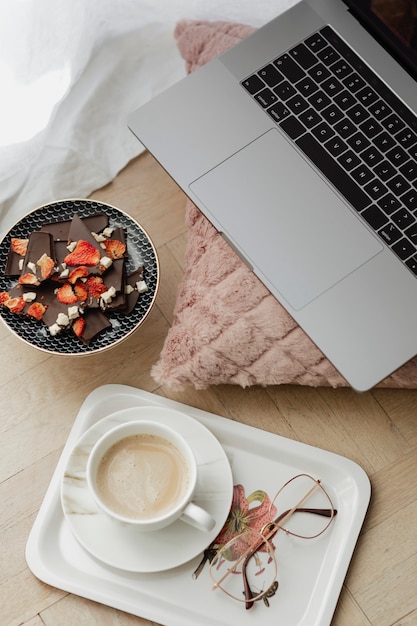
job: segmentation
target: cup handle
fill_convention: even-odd
[[[211,531],[215,525],[215,521],[213,517],[207,512],[203,509],[192,502],[190,502],[185,509],[182,514],[180,518],[183,521],[191,525],[200,530],[205,531]]]

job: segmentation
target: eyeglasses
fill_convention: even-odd
[[[252,608],[255,602],[262,599],[265,605],[269,607],[269,601],[278,590],[278,569],[273,540],[279,531],[295,539],[315,539],[320,537],[329,527],[337,512],[334,508],[330,498],[320,481],[307,474],[299,474],[286,482],[277,493],[271,502],[264,492],[255,492],[257,499],[261,493],[268,499],[269,506],[257,507],[247,510],[247,522],[245,531],[235,534],[227,543],[221,542],[221,533],[206,551],[202,562],[194,574],[194,579],[198,576],[206,561],[211,562],[209,571],[213,582],[213,589],[219,589],[232,598],[245,604],[246,609]],[[308,508],[303,506],[307,499],[312,506]]]

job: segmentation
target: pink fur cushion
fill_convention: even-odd
[[[188,234],[185,262],[185,274],[179,289],[172,326],[169,331],[159,359],[152,369],[152,375],[156,381],[177,390],[190,385],[200,389],[216,384],[233,383],[244,387],[252,385],[299,384],[314,386],[345,386],[346,382],[284,309],[238,257],[195,206],[188,200],[186,211]],[[250,34],[254,29],[248,26],[222,22],[206,22],[184,21],[178,24],[175,33],[179,49],[190,72]],[[417,359],[414,359],[380,384],[387,387],[417,387]]]

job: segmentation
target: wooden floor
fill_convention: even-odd
[[[177,394],[158,386],[150,376],[150,367],[156,362],[171,321],[177,288],[183,272],[183,258],[186,235],[184,220],[185,197],[150,156],[145,153],[131,163],[111,184],[94,193],[93,197],[116,205],[137,219],[149,233],[157,247],[161,266],[161,282],[157,303],[141,330],[129,340],[109,352],[79,360],[45,354],[22,343],[0,323],[0,378],[1,382],[0,427],[0,624],[34,626],[144,625],[150,622],[69,594],[41,583],[27,568],[24,553],[27,538],[77,412],[85,397],[97,386],[110,382],[132,385],[194,406],[347,456],[361,465],[371,478],[373,494],[368,514],[334,615],[333,626],[411,626],[417,623],[417,391],[375,390],[359,395],[349,389],[316,389],[296,387],[242,388],[222,386],[204,391],[188,390]]]

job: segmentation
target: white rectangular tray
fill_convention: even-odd
[[[27,542],[26,555],[28,566],[39,579],[55,587],[168,626],[245,625],[268,626],[272,623],[280,623],[286,626],[325,626],[330,624],[370,499],[370,482],[362,467],[344,457],[202,411],[135,388],[122,385],[105,385],[93,391],[85,400],[76,419]],[[268,608],[260,601],[249,611],[219,591],[212,591],[208,571],[203,571],[195,581],[191,576],[202,556],[182,566],[165,572],[144,574],[126,572],[109,567],[92,558],[76,541],[63,514],[60,498],[60,487],[63,470],[73,447],[82,434],[97,421],[124,407],[158,405],[179,410],[193,417],[209,428],[223,446],[231,464],[235,484],[241,483],[248,494],[259,488],[272,496],[281,485],[280,474],[306,472],[321,479],[330,490],[330,494],[338,513],[319,551],[308,549],[300,556],[285,559],[285,554],[277,553],[279,589]]]

